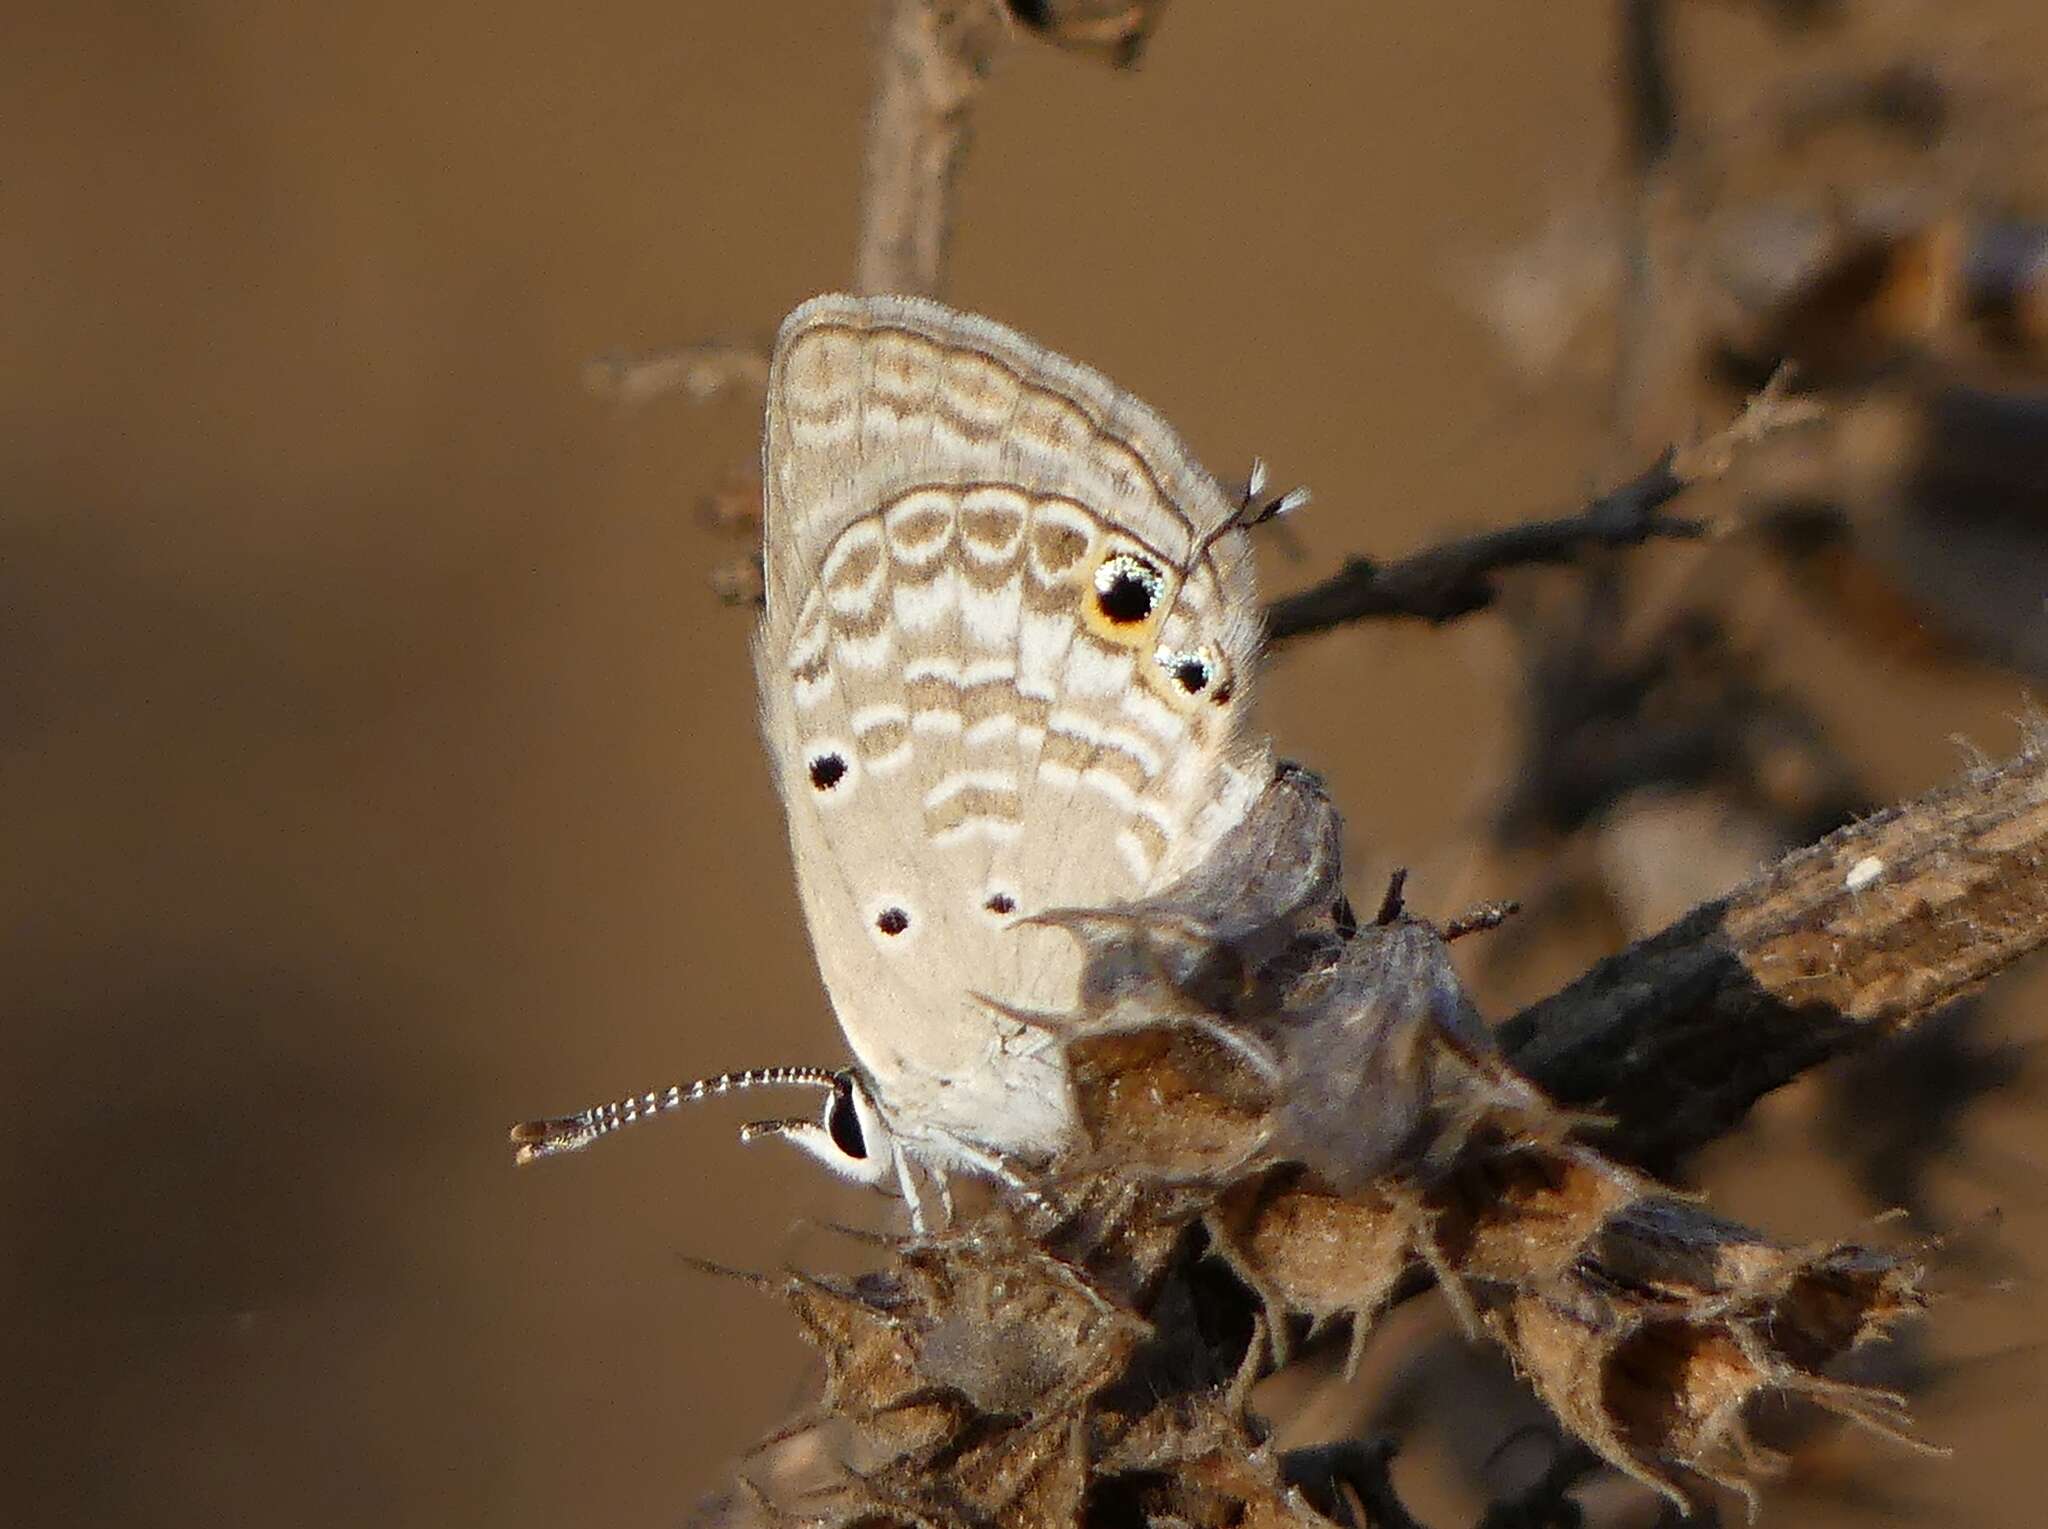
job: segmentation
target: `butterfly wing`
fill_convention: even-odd
[[[789,820],[798,880],[821,970],[843,1028],[896,1135],[943,1158],[947,1140],[1002,1154],[1048,1152],[1067,1127],[1065,1083],[1047,1033],[1007,1019],[982,1000],[1057,1013],[1072,1004],[1079,961],[1064,935],[1014,921],[1042,909],[1114,905],[1173,879],[1237,818],[1266,775],[1264,747],[1241,729],[1258,633],[1248,539],[1234,526],[1238,506],[1200,467],[1161,418],[1104,378],[995,323],[919,299],[823,297],[799,307],[782,326],[771,367],[764,448],[766,608],[756,650],[765,729]]]

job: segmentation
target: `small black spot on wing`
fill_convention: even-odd
[[[1214,676],[1213,666],[1207,656],[1200,652],[1161,651],[1156,657],[1161,667],[1188,695],[1198,695],[1210,684]]]

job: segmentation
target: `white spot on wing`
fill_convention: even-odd
[[[974,661],[959,670],[961,684],[968,686],[999,682],[1012,681],[1016,678],[1017,668],[1013,659],[1006,657],[996,657]]]
[[[878,551],[881,547],[880,531],[873,522],[862,520],[849,525],[828,550],[819,567],[818,579],[820,586],[828,587],[834,582],[848,560],[856,553],[872,549]],[[887,565],[885,558],[878,567]]]
[[[1013,649],[1017,644],[1023,617],[1020,579],[1013,579],[1008,583],[992,591],[983,591],[961,581],[959,607],[962,624],[969,637],[984,648]]]
[[[1108,771],[1092,767],[1082,773],[1081,782],[1093,788],[1119,806],[1127,810],[1135,808],[1138,796],[1122,777]]]
[[[1023,825],[1010,820],[986,817],[967,818],[961,823],[932,835],[932,843],[941,847],[953,847],[976,838],[985,838],[1004,845],[1014,844],[1022,837]]]
[[[1139,805],[1138,812],[1155,826],[1169,845],[1176,841],[1181,835],[1181,824],[1162,804],[1148,801]]]
[[[928,582],[909,585],[899,581],[892,589],[893,616],[899,627],[912,632],[925,631],[939,624],[958,605],[960,593],[957,575],[947,569]]]
[[[834,637],[834,659],[844,668],[866,672],[877,671],[886,665],[893,651],[894,641],[893,630],[886,626],[870,636],[858,637],[841,634]]]
[[[1019,633],[1017,659],[1017,681],[1019,693],[1029,699],[1051,701],[1059,693],[1060,679],[1074,628],[1072,618],[1063,615],[1028,612],[1023,615]]]
[[[1104,698],[1120,697],[1133,683],[1134,659],[1128,652],[1104,652],[1088,642],[1073,645],[1067,656],[1067,689],[1070,694]]]
[[[909,494],[887,511],[884,516],[891,558],[899,564],[916,567],[927,565],[944,550],[953,537],[955,502],[951,492],[928,489]],[[912,528],[929,527],[927,534],[921,540],[907,534]]]
[[[1152,862],[1136,835],[1128,829],[1122,829],[1116,836],[1116,847],[1126,866],[1141,884],[1150,878],[1153,868]]]
[[[1157,776],[1161,766],[1160,756],[1150,743],[1131,730],[1103,724],[1087,713],[1062,708],[1048,716],[1048,726],[1053,732],[1073,737],[1087,743],[1112,748],[1131,757],[1148,777]]]
[[[913,758],[913,746],[907,741],[890,752],[867,762],[866,769],[877,776],[893,775]]]
[[[1015,772],[1000,770],[958,770],[950,773],[939,781],[924,797],[924,807],[933,811],[965,790],[980,789],[1013,794],[1018,790],[1018,784]]]
[[[1091,745],[1099,744],[1104,739],[1104,731],[1090,714],[1064,709],[1050,713],[1047,724],[1050,731],[1061,736],[1070,737]]]
[[[1125,691],[1119,701],[1119,710],[1161,741],[1169,746],[1179,741],[1187,732],[1187,725],[1181,714],[1145,686],[1131,686]]]
[[[800,613],[785,660],[787,666],[793,669],[807,667],[823,655],[830,636],[830,627],[824,615],[822,594],[815,587],[808,596]]]
[[[1018,733],[1018,722],[1014,715],[998,713],[983,719],[964,731],[963,742],[970,747],[984,747],[998,743]]]
[[[900,704],[884,702],[866,706],[854,712],[850,720],[851,727],[857,735],[873,731],[877,728],[907,723],[909,714],[906,708]]]

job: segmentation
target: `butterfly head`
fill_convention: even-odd
[[[887,1190],[898,1182],[897,1148],[866,1081],[854,1068],[776,1067],[729,1073],[653,1091],[565,1116],[523,1122],[511,1130],[516,1162],[522,1164],[583,1149],[602,1137],[702,1098],[763,1087],[809,1087],[823,1090],[826,1099],[819,1118],[795,1117],[751,1122],[741,1128],[742,1142],[769,1136],[783,1137],[846,1179]]]
[[[741,1127],[742,1142],[770,1136],[784,1138],[840,1176],[876,1188],[890,1189],[897,1181],[896,1149],[893,1138],[862,1075],[850,1068],[831,1072],[829,1088],[820,1118],[798,1117],[751,1122]]]

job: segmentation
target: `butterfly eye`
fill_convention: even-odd
[[[1127,626],[1145,621],[1153,612],[1164,590],[1165,582],[1158,568],[1147,560],[1128,553],[1111,556],[1098,567],[1094,580],[1097,610],[1113,626]]]
[[[740,1131],[743,1142],[775,1136],[803,1150],[842,1177],[880,1188],[896,1173],[898,1167],[893,1136],[865,1082],[850,1069],[828,1074],[816,1069],[784,1069],[749,1076],[773,1082],[785,1077],[806,1083],[826,1085],[829,1089],[821,1119],[787,1118],[750,1122]]]
[[[865,1131],[851,1081],[843,1079],[828,1100],[823,1124],[831,1141],[849,1160],[864,1161],[869,1155]]]

